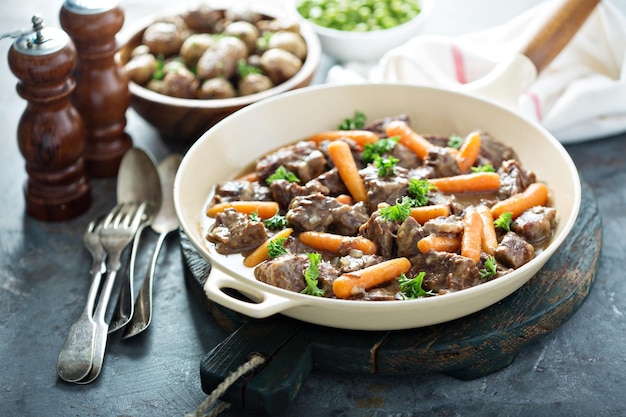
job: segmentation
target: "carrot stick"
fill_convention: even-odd
[[[461,243],[460,237],[456,236],[442,235],[434,234],[430,234],[423,238],[418,241],[417,246],[421,253],[425,253],[431,250],[443,252],[455,252],[459,250]]]
[[[463,219],[464,228],[461,243],[461,255],[471,259],[476,263],[478,263],[480,259],[482,246],[482,221],[479,213],[474,209],[468,209],[465,213]]]
[[[326,131],[313,134],[306,139],[318,143],[328,140],[333,141],[345,138],[350,139],[362,146],[378,141],[379,137],[375,132],[364,130],[336,130],[332,131]]]
[[[400,275],[409,271],[411,267],[411,262],[406,258],[402,257],[400,258],[395,258],[367,267],[363,269],[340,275],[333,283],[333,292],[336,297],[341,298],[349,298],[362,292],[367,289],[371,288],[400,276]]]
[[[346,255],[350,250],[355,249],[359,250],[365,254],[375,254],[377,249],[376,243],[362,236],[347,236],[336,234],[312,231],[307,231],[300,233],[299,238],[302,243],[314,249],[327,251],[339,255]]]
[[[341,194],[336,197],[336,200],[342,204],[351,205],[353,204],[353,200],[351,196],[346,194]]]
[[[508,212],[512,212],[512,218],[516,218],[526,210],[535,206],[539,206],[547,204],[548,200],[548,188],[545,184],[536,182],[529,185],[523,192],[513,195],[508,198],[497,203],[491,207],[491,212],[494,219],[496,219],[503,213]]]
[[[459,152],[456,157],[457,161],[460,171],[464,173],[469,171],[474,164],[480,152],[481,142],[481,137],[479,132],[476,131],[469,134],[465,139],[463,143],[459,149]]]
[[[268,219],[275,215],[279,209],[278,203],[273,201],[229,201],[231,202],[218,203],[208,208],[206,214],[210,217],[215,217],[218,213],[222,212],[228,208],[232,208],[241,213],[251,214],[256,212],[261,219]]]
[[[421,225],[432,219],[443,216],[450,216],[450,208],[448,205],[440,204],[435,204],[431,205],[411,208],[410,216],[417,220]]]
[[[254,267],[268,258],[268,250],[270,242],[280,238],[286,238],[290,236],[292,232],[292,228],[286,228],[281,230],[277,233],[269,238],[252,252],[244,258],[243,264],[247,267]]]
[[[329,155],[337,169],[340,176],[355,201],[367,201],[367,194],[363,180],[360,175],[349,146],[346,142],[340,141],[334,141],[329,144],[328,149]]]
[[[482,240],[481,242],[483,251],[489,255],[493,255],[498,245],[497,237],[495,229],[493,217],[490,210],[486,205],[481,204],[476,207],[476,209],[480,216],[482,221]]]
[[[398,136],[399,138],[399,142],[411,149],[416,155],[422,159],[425,159],[430,149],[434,145],[411,129],[404,121],[395,120],[388,123],[385,127],[385,132],[389,137]]]
[[[439,191],[446,193],[477,192],[484,191],[492,191],[497,190],[500,186],[500,178],[498,174],[493,172],[478,172],[474,173],[464,174],[448,177],[428,179],[432,184],[436,186]]]
[[[252,172],[247,174],[246,174],[238,178],[237,179],[241,181],[254,182],[259,180],[259,177],[258,172]]]

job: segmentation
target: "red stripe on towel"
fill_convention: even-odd
[[[463,84],[467,83],[467,77],[466,77],[464,61],[462,51],[458,46],[453,44],[451,47],[452,56],[456,75],[456,78],[459,83]]]
[[[536,94],[532,93],[525,93],[526,96],[529,97],[534,106],[535,114],[538,121],[541,121],[542,119],[541,103],[538,96]]]

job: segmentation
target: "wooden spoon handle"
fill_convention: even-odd
[[[545,22],[540,27],[541,29],[530,39],[520,52],[526,56],[535,64],[538,74],[547,67],[569,42],[581,27],[593,11],[600,0],[561,0],[545,18]]]

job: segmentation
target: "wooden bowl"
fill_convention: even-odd
[[[157,129],[160,134],[164,139],[177,142],[190,143],[196,140],[207,130],[225,117],[248,105],[281,93],[306,86],[310,84],[317,69],[321,58],[321,45],[317,35],[308,25],[301,25],[301,33],[307,45],[307,57],[298,73],[286,81],[268,90],[255,94],[225,99],[186,99],[173,97],[155,92],[133,82],[129,82],[129,88],[131,95],[131,106],[140,116]],[[160,18],[180,14],[182,10],[174,10],[148,17],[130,31],[131,35],[122,44],[117,56],[121,65],[125,64],[129,59],[134,48],[141,44],[143,32],[150,24]],[[250,10],[255,12],[274,17],[287,16],[285,11],[281,11],[256,2],[250,2]],[[225,2],[224,7],[228,7]]]

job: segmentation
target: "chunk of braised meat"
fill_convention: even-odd
[[[504,161],[517,158],[512,148],[493,138],[490,134],[480,131],[481,141],[481,145],[480,152],[475,165],[480,166],[488,164],[488,163],[492,165],[494,169],[498,170],[503,162]]]
[[[233,209],[227,209],[216,215],[215,223],[211,227],[206,236],[207,240],[215,244],[216,251],[221,254],[230,254],[250,251],[254,249],[264,242],[268,237],[267,231],[263,223],[251,221],[250,217],[246,214],[237,212]]]
[[[320,187],[324,187],[329,191],[324,194],[336,196],[342,194],[349,194],[349,193],[336,168],[332,168],[307,183],[307,188],[310,184],[311,188],[315,184],[319,184]]]
[[[329,230],[334,233],[349,236],[357,235],[360,227],[370,218],[366,207],[364,203],[360,202],[352,205],[342,204],[332,210],[333,221]]]
[[[417,242],[427,235],[427,234],[421,225],[412,217],[410,216],[398,227],[396,240],[397,250],[397,255],[400,257],[405,257],[409,258],[420,253],[417,247]]]
[[[432,168],[432,177],[448,177],[458,175],[461,173],[459,168],[457,160],[453,154],[443,147],[435,146],[431,147],[425,160],[424,161],[425,166]]]
[[[429,234],[456,235],[463,233],[463,222],[461,217],[452,215],[454,216],[438,217],[427,221],[423,226],[424,230]]]
[[[235,201],[263,201],[271,199],[271,193],[269,188],[256,181],[234,180],[228,180],[217,185],[212,203],[217,203]]]
[[[384,285],[367,290],[362,294],[362,300],[367,301],[387,301],[402,300],[399,282],[397,279],[394,279],[384,284]]]
[[[367,255],[357,250],[353,250],[347,255],[339,257],[335,257],[332,261],[333,266],[338,270],[339,274],[342,274],[356,271],[382,262],[384,258],[378,255]]]
[[[391,151],[391,156],[398,159],[397,165],[400,167],[403,167],[407,169],[412,169],[421,166],[421,159],[411,150],[407,147],[402,144],[397,143]]]
[[[440,294],[450,292],[457,291],[472,287],[480,283],[480,274],[476,265],[471,259],[452,253],[432,251],[418,255],[410,259],[413,266],[410,271],[411,277],[416,276],[421,272],[425,272],[422,286],[424,290]]]
[[[272,181],[269,187],[273,200],[277,202],[282,210],[287,210],[292,200],[296,197],[312,194],[318,192],[322,194],[328,194],[329,190],[320,183],[312,181],[307,182],[304,187],[299,184],[282,179]]]
[[[306,270],[310,264],[307,254],[285,254],[263,262],[254,269],[254,275],[257,280],[277,287],[296,292],[301,292],[306,286],[306,282],[304,276]],[[328,297],[332,294],[332,284],[338,275],[337,271],[332,265],[327,262],[320,262],[318,265],[319,274],[318,281],[318,287],[322,289]]]
[[[301,141],[293,145],[283,147],[276,151],[266,155],[257,162],[256,169],[260,181],[264,181],[278,169],[281,165],[298,177],[301,183],[305,183],[323,173],[326,168],[326,158],[324,154],[317,149],[317,145],[313,142],[309,141]]]
[[[396,252],[396,246],[395,237],[397,232],[398,226],[397,222],[385,219],[380,215],[380,211],[377,210],[372,214],[367,222],[361,226],[359,233],[364,237],[368,238],[376,244],[377,248],[377,254],[386,258],[393,258]]]
[[[525,240],[534,245],[543,243],[548,241],[551,237],[556,224],[556,209],[549,207],[541,206],[537,206],[527,210],[514,220],[511,224],[511,230],[522,236]]]
[[[373,132],[377,134],[382,137],[387,137],[385,128],[388,123],[395,120],[403,121],[409,125],[410,125],[410,117],[406,114],[398,114],[400,115],[386,117],[376,120],[368,124],[364,128],[364,130],[368,130]]]
[[[449,141],[449,137],[440,135],[432,134],[423,134],[422,137],[425,137],[424,138],[435,146],[444,147],[448,146]]]
[[[374,165],[370,164],[359,172],[363,178],[368,198],[368,210],[371,212],[375,211],[380,203],[386,203],[390,205],[394,205],[399,200],[408,193],[408,185],[409,183],[408,170],[401,167],[396,167],[396,174],[388,177],[382,177],[378,174],[378,170]]]
[[[517,269],[534,258],[534,247],[520,236],[513,232],[508,232],[502,239],[495,251],[494,255],[497,261],[512,268]]]
[[[307,195],[295,197],[292,201],[286,214],[287,224],[295,230],[299,232],[304,231],[329,231],[349,235],[356,235],[361,225],[367,221],[368,216],[363,204],[347,205],[343,204],[333,197],[326,196],[320,193],[315,193]]]
[[[517,160],[510,159],[503,162],[499,169],[497,171],[500,176],[501,183],[498,196],[501,200],[523,191],[532,183],[536,182],[536,176],[534,172],[525,170]]]

